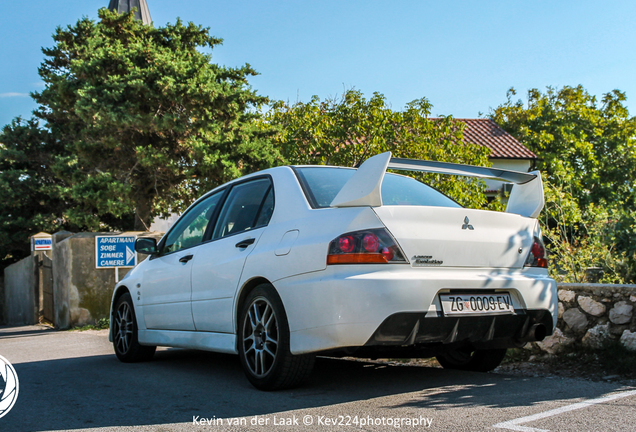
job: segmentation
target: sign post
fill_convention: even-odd
[[[96,258],[96,269],[115,268],[115,280],[119,283],[119,268],[133,268],[137,263],[137,255],[134,249],[134,244],[137,236],[129,236],[113,235],[109,236],[95,236]]]

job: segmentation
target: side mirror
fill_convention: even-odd
[[[135,242],[134,247],[136,252],[148,255],[154,255],[158,254],[157,242],[155,238],[137,238]]]

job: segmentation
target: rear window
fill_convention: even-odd
[[[450,198],[433,188],[412,178],[394,174],[387,173],[382,184],[382,200],[384,205],[432,206],[441,207],[462,207]],[[328,207],[340,190],[356,171],[355,169],[331,167],[296,167],[295,170],[308,200],[313,208],[324,208]]]

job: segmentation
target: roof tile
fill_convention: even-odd
[[[494,158],[525,159],[538,159],[537,155],[532,152],[508,133],[501,128],[491,119],[454,119],[465,123],[466,127],[463,132],[465,141],[480,145],[487,147],[492,151],[489,157]]]

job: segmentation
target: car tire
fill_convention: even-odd
[[[506,355],[507,349],[496,349],[474,350],[467,348],[463,348],[445,352],[436,356],[439,363],[446,369],[463,370],[467,371],[486,372],[491,371],[500,365]]]
[[[238,348],[241,364],[246,375],[251,384],[261,390],[268,391],[292,388],[301,384],[311,373],[315,359],[315,355],[292,355],[290,351],[290,332],[286,314],[281,299],[272,285],[268,284],[261,284],[249,293],[243,304],[239,317]]]
[[[117,358],[121,361],[127,363],[137,362],[150,360],[154,355],[156,348],[155,346],[145,346],[138,343],[138,328],[132,299],[129,293],[125,293],[116,301],[112,319],[112,331],[113,345]]]

